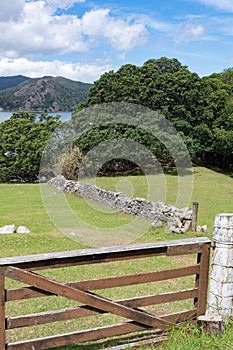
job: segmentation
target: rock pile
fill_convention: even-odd
[[[19,226],[17,229],[16,226],[13,224],[9,225],[6,225],[2,227],[0,227],[0,234],[7,234],[18,233],[29,234],[31,233],[29,229],[28,228],[24,226]]]
[[[162,201],[154,202],[141,198],[132,198],[124,196],[122,192],[107,191],[97,186],[86,183],[82,183],[75,181],[66,179],[62,176],[57,176],[48,181],[47,185],[53,186],[60,192],[80,195],[85,198],[90,199],[107,206],[121,211],[130,214],[144,218],[151,219],[153,227],[162,227],[163,223],[165,222],[171,231],[177,233],[184,233],[190,228],[192,217],[192,211],[188,208],[179,209],[171,205],[165,205]]]

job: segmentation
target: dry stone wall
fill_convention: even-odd
[[[94,185],[65,179],[63,176],[57,176],[48,181],[47,185],[53,186],[59,191],[72,194],[80,195],[84,198],[90,199],[107,206],[129,214],[138,216],[144,218],[150,219],[153,227],[162,227],[164,222],[172,232],[179,233],[184,233],[191,227],[192,211],[188,208],[179,209],[171,205],[166,205],[161,201],[155,202],[141,198],[133,198],[127,197],[121,192],[108,191]]]

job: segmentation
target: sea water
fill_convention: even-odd
[[[52,112],[47,114],[52,116],[59,115],[61,116],[61,121],[66,121],[70,119],[72,112]],[[12,116],[14,112],[0,112],[0,123],[8,119]],[[38,112],[40,113],[36,113],[39,115],[43,112]]]

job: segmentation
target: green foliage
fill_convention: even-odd
[[[76,132],[77,139],[73,142],[79,147],[83,154],[88,156],[90,161],[95,169],[99,167],[99,163],[103,165],[98,174],[105,174],[132,170],[142,169],[149,170],[155,163],[155,158],[162,164],[168,164],[173,165],[175,161],[184,162],[187,164],[186,158],[188,153],[182,139],[171,124],[160,114],[147,108],[134,104],[120,103],[106,104],[96,105],[72,115],[71,126]]]
[[[46,143],[54,129],[60,124],[58,116],[50,116],[46,114],[41,114],[38,121],[35,114],[24,112],[26,111],[20,111],[15,113],[7,120],[0,124],[0,180],[3,182],[13,181],[28,182],[33,182],[38,180],[39,169],[41,156]]]
[[[171,59],[163,57],[159,59],[151,59],[147,61],[140,67],[130,64],[123,65],[117,72],[112,71],[103,74],[90,90],[87,102],[79,104],[73,117],[79,119],[79,112],[87,107],[113,102],[125,102],[140,105],[163,114],[174,126],[186,143],[191,156],[194,161],[201,161],[202,163],[229,169],[233,163],[232,143],[233,113],[233,69],[229,68],[221,73],[202,78],[191,72],[175,58]],[[108,139],[112,133],[109,128],[109,132],[97,129],[84,137],[79,142],[80,147],[88,150],[92,147],[94,140],[105,139],[105,133]],[[170,163],[171,159],[161,142],[150,143],[150,148],[162,163]],[[126,131],[132,140],[139,140],[139,133],[131,129]],[[118,137],[125,137],[126,129],[118,133]],[[94,117],[91,121],[95,126],[96,122]],[[128,118],[132,117],[128,111]],[[149,136],[147,141],[151,141]],[[220,161],[224,157],[224,162]]]

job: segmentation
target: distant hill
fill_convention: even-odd
[[[5,90],[10,88],[15,87],[26,81],[28,81],[32,79],[30,78],[25,76],[19,75],[15,76],[0,77],[0,91]]]
[[[91,84],[67,79],[63,77],[52,77],[48,76],[40,78],[30,78],[20,75],[16,76],[8,77],[0,77],[0,109],[4,111],[8,111],[23,110],[33,112],[47,112],[74,111],[78,103],[86,101]]]

